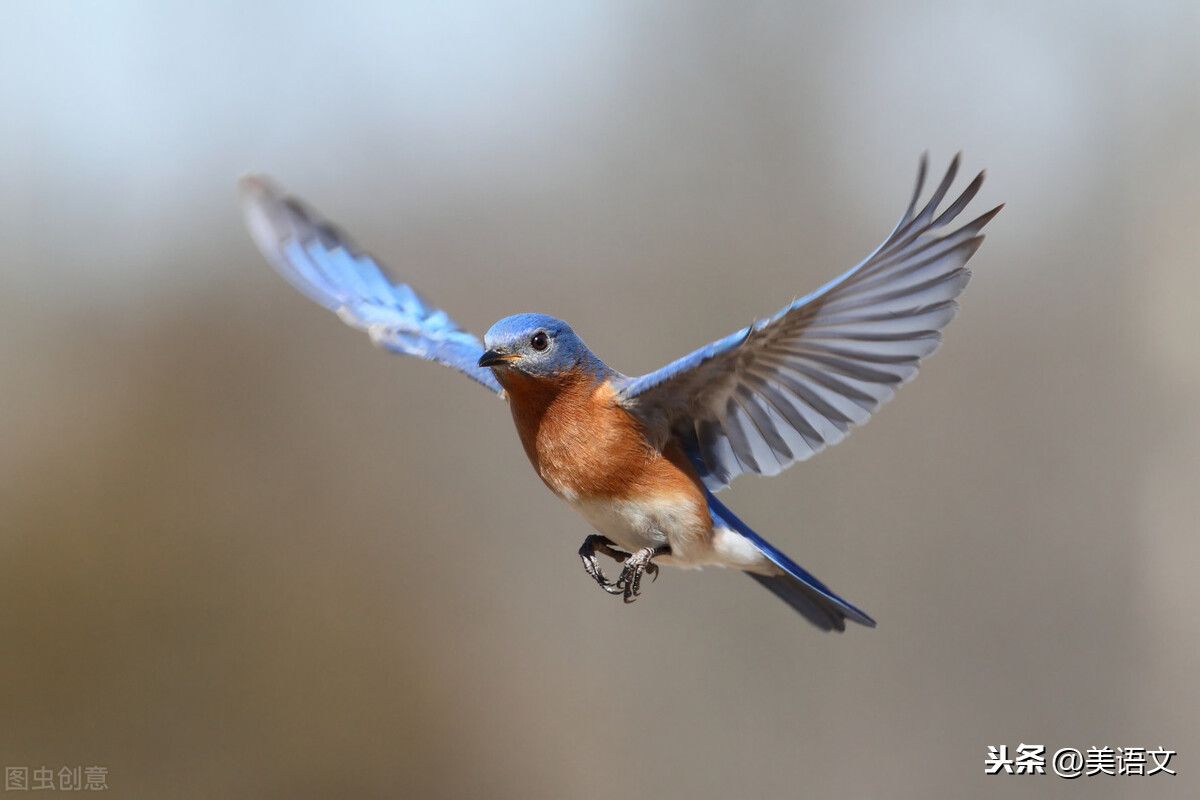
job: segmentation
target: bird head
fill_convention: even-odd
[[[527,313],[508,317],[497,322],[484,336],[485,352],[478,361],[479,367],[491,367],[499,380],[512,371],[531,377],[554,377],[580,370],[593,376],[601,375],[608,368],[587,347],[567,323],[547,315]]]

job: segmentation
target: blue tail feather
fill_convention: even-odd
[[[875,627],[875,621],[862,611],[836,595],[825,585],[752,530],[706,490],[706,494],[710,512],[715,522],[735,530],[752,542],[759,551],[785,572],[781,575],[767,576],[747,572],[749,575],[822,630],[844,631],[846,618],[865,626]]]

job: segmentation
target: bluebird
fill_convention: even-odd
[[[981,172],[943,212],[938,210],[958,171],[957,155],[929,201],[919,208],[927,165],[922,156],[912,201],[892,233],[870,256],[847,272],[769,316],[640,377],[626,377],[601,361],[566,322],[544,314],[522,313],[498,321],[480,341],[405,283],[390,281],[377,261],[300,200],[286,196],[268,178],[247,174],[239,184],[247,224],[261,252],[292,285],[387,350],[438,362],[456,369],[507,400],[521,444],[541,481],[599,532],[586,537],[579,553],[586,571],[605,591],[631,602],[640,595],[644,576],[657,577],[659,564],[686,567],[718,565],[742,570],[822,630],[844,631],[846,619],[874,628],[870,616],[838,595],[744,523],[713,495],[741,474],[771,475],[840,441],[872,415],[941,343],[941,330],[957,315],[957,299],[971,276],[965,265],[983,241],[981,231],[1002,205],[954,230],[948,228],[977,194],[985,174]],[[614,581],[604,574],[597,555],[613,558],[622,568]]]

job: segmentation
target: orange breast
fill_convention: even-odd
[[[672,441],[661,452],[649,444],[638,421],[613,401],[615,393],[609,382],[598,383],[574,376],[533,379],[511,372],[504,381],[516,427],[529,459],[546,485],[563,499],[632,499],[666,493],[696,500],[700,509],[706,507],[700,480],[683,451]]]

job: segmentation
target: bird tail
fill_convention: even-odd
[[[747,572],[755,581],[769,590],[816,626],[826,631],[833,630],[844,631],[846,618],[869,627],[875,627],[875,621],[862,611],[836,595],[821,582],[752,530],[706,490],[710,512],[717,523],[733,529],[749,540],[762,553],[784,573],[770,576]]]

